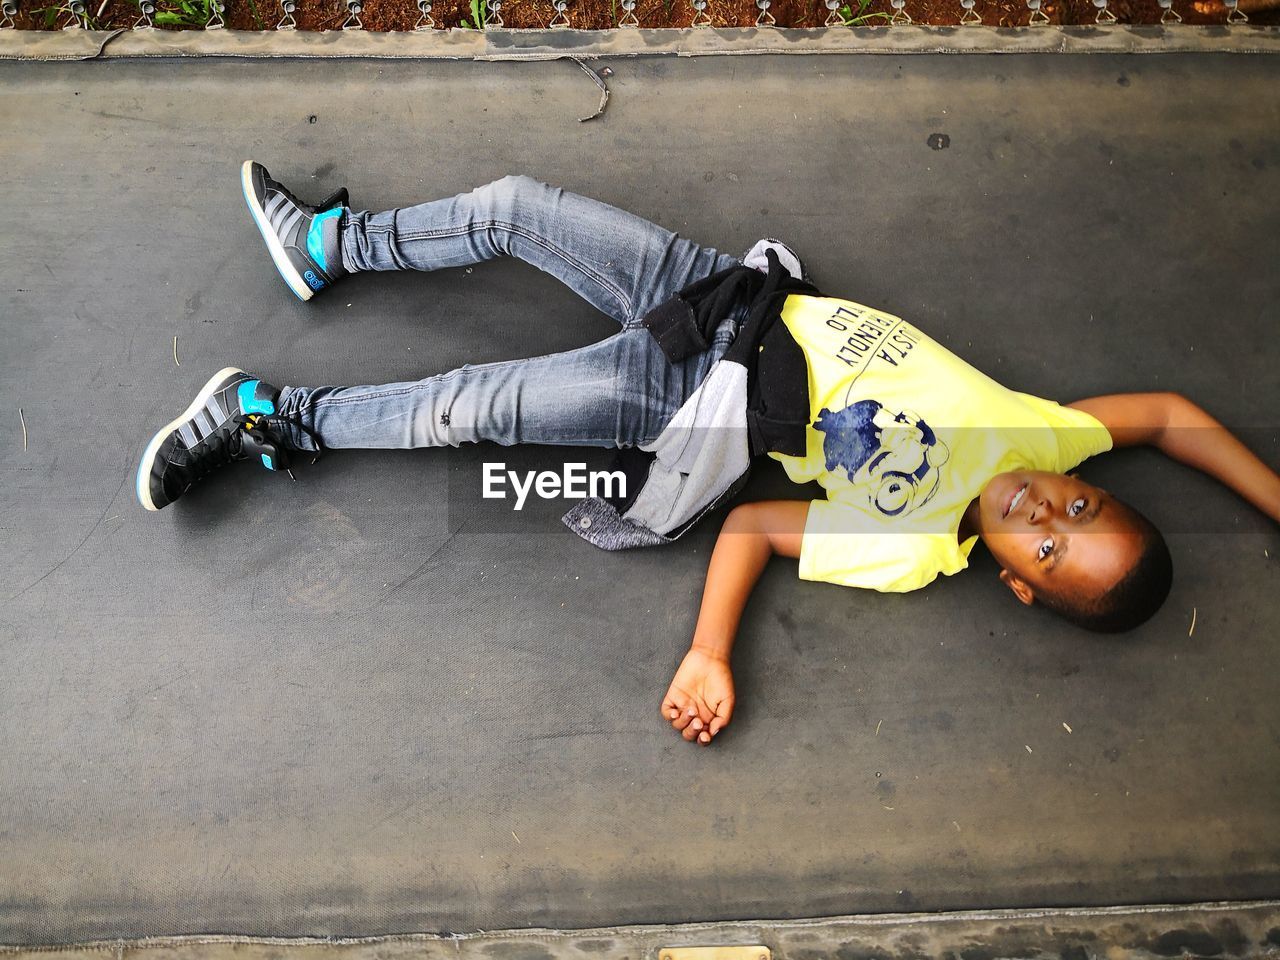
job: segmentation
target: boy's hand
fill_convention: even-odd
[[[705,746],[729,723],[735,703],[729,659],[742,610],[759,575],[772,555],[799,557],[809,504],[801,501],[766,501],[736,506],[726,518],[711,558],[692,648],[684,658],[661,705],[662,716],[689,741],[696,739]]]
[[[663,701],[661,709],[663,717],[689,741],[697,740],[706,746],[730,721],[734,705],[734,691],[732,675],[727,659],[691,648],[681,663]]]

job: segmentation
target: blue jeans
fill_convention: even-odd
[[[740,262],[620,209],[522,176],[509,176],[466,193],[384,213],[346,212],[340,232],[343,264],[347,270],[433,270],[470,264],[505,254],[515,256],[556,277],[620,324],[620,331],[595,344],[557,354],[462,367],[414,382],[342,387],[286,387],[278,400],[278,414],[301,425],[326,448],[418,448],[487,440],[506,445],[522,443],[612,446],[636,445],[655,438],[727,348],[745,314],[745,303],[718,324],[710,350],[671,365],[640,320],[649,310],[691,282]],[[289,442],[302,449],[315,449],[300,431]],[[513,334],[518,332],[519,307],[512,307]]]

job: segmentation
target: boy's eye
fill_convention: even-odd
[[[1073,517],[1078,516],[1085,508],[1088,502],[1083,498],[1078,498],[1069,505],[1068,512],[1068,516]]]
[[[1037,559],[1042,560],[1052,553],[1054,546],[1053,538],[1046,538],[1039,547],[1037,553]]]

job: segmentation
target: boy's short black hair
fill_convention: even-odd
[[[1119,633],[1134,629],[1150,618],[1162,605],[1170,592],[1172,581],[1172,558],[1162,534],[1144,515],[1125,504],[1138,522],[1143,538],[1143,549],[1137,560],[1127,573],[1108,589],[1093,597],[1037,592],[1036,599],[1059,615],[1081,627],[1097,633]]]

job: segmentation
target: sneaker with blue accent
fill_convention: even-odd
[[[254,459],[267,469],[289,471],[288,455],[272,422],[279,423],[276,413],[277,389],[233,366],[215,373],[182,414],[159,430],[149,442],[137,470],[136,494],[144,509],[156,511],[174,502],[202,478],[234,460]]]
[[[342,264],[339,242],[340,218],[349,202],[347,188],[341,188],[319,205],[313,206],[302,202],[280,183],[271,178],[265,167],[253,161],[245,161],[242,167],[242,188],[245,200],[281,276],[293,292],[304,301],[330,286],[347,273]]]

